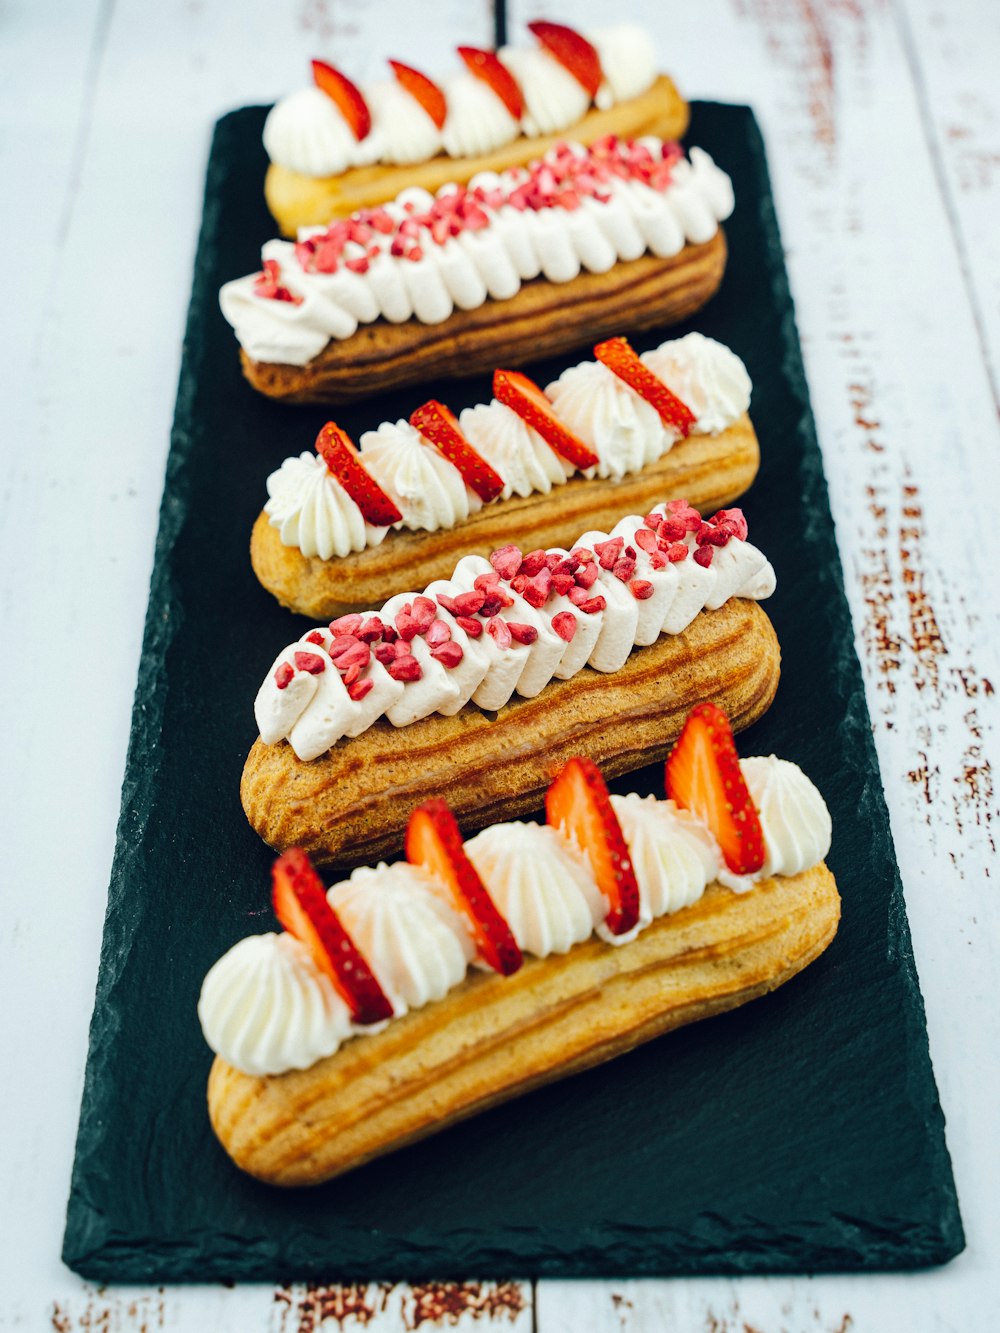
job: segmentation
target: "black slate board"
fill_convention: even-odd
[[[212,152],[125,780],[64,1246],[65,1262],[97,1281],[691,1274],[905,1268],[947,1261],[964,1243],[907,927],[759,132],[749,109],[699,104],[689,140],[707,147],[733,176],[739,208],[728,227],[732,262],[721,293],[693,323],[736,348],[750,369],[764,467],[746,503],[752,536],[778,567],[778,592],[768,605],[784,650],[783,680],[771,713],[740,741],[743,753],[776,753],[799,762],[821,787],[835,818],[831,864],[843,893],[843,927],[827,954],[781,991],[731,1014],[674,1033],[606,1066],[532,1094],[315,1191],[279,1192],[242,1177],[223,1154],[209,1130],[203,1096],[210,1059],[195,1018],[199,983],[210,964],[242,934],[269,929],[268,854],[244,821],[238,799],[239,772],[255,733],[250,702],[277,649],[302,629],[258,587],[247,564],[247,540],[269,470],[285,455],[309,447],[327,412],[270,404],[241,381],[233,337],[217,310],[219,283],[257,267],[260,243],[273,233],[262,199],[261,108],[239,111],[218,122]],[[352,433],[407,412],[432,393],[457,408],[490,396],[487,378],[390,394],[337,416]],[[619,781],[619,789],[663,790],[658,767]],[[562,366],[537,367],[542,384]]]

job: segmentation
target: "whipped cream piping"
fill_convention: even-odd
[[[463,67],[438,82],[446,98],[447,114],[443,129],[439,131],[418,100],[396,81],[386,80],[359,88],[371,115],[371,130],[359,140],[334,100],[313,85],[282,97],[268,114],[262,137],[269,159],[291,171],[314,177],[338,176],[352,167],[381,162],[395,166],[429,160],[442,151],[453,159],[489,153],[524,135],[531,137],[563,131],[583,118],[592,102],[577,80],[543,48],[503,47],[497,55],[520,86],[526,112],[518,122],[489,83]],[[624,24],[594,30],[586,35],[598,53],[604,77],[593,102],[602,110],[641,95],[656,79],[655,54],[648,34],[636,25]]]
[[[616,479],[640,471],[670,451],[680,437],[637,392],[598,361],[586,361],[568,369],[545,390],[556,416],[599,456],[598,466],[583,473]],[[482,506],[477,495],[466,487],[457,468],[407,422],[384,423],[360,437],[361,462],[393,500],[403,517],[395,528],[432,531],[451,527]],[[285,460],[268,479],[265,512],[286,546],[298,546],[304,555],[327,559],[381,544],[388,530],[366,525],[357,506],[319,457],[305,453]],[[716,434],[732,426],[749,408],[751,383],[742,361],[729,348],[697,332],[642,354],[641,361],[696,414],[691,434]],[[500,499],[549,492],[575,472],[513,409],[495,400],[462,410],[458,424],[471,445],[504,481]]]
[[[435,196],[420,188],[408,188],[384,207],[362,210],[325,228],[304,229],[298,242],[268,241],[262,249],[263,271],[228,282],[220,291],[220,307],[246,353],[255,361],[305,366],[332,341],[350,338],[360,325],[381,317],[395,324],[413,319],[430,324],[442,322],[456,309],[475,309],[488,299],[506,300],[539,274],[555,284],[569,282],[583,270],[600,274],[647,251],[661,258],[678,254],[686,244],[710,241],[734,207],[731,182],[704,151],[693,147],[687,160],[678,146],[651,137],[632,142],[608,138],[588,147],[560,142],[530,166],[475,176],[468,186],[446,185]]]
[[[706,823],[668,800],[631,795],[611,797],[638,878],[641,913],[637,927],[626,935],[612,936],[602,926],[608,907],[586,858],[554,827],[518,822],[491,826],[466,842],[466,851],[522,950],[539,957],[565,953],[596,931],[609,945],[625,946],[656,919],[696,902],[713,881],[725,883],[724,859]],[[302,1068],[334,1052],[344,1040],[379,1029],[352,1026],[348,1010],[303,946],[288,935],[269,934],[240,940],[209,972],[202,989],[198,1012],[208,1045],[230,1064],[252,1075]],[[333,886],[327,897],[390,997],[396,1016],[440,997],[463,979],[474,954],[464,922],[451,909],[445,886],[420,868],[401,864],[356,870],[348,881]],[[737,887],[744,889],[773,874],[792,874],[820,863],[830,848],[830,818],[821,794],[797,766],[772,756],[744,759],[741,765],[755,797],[761,793],[768,810],[761,810],[766,856],[764,868]]]
[[[358,735],[383,714],[398,728],[437,712],[451,716],[470,701],[489,711],[502,707],[515,694],[533,698],[554,678],[567,679],[587,665],[605,673],[621,669],[634,647],[654,643],[661,633],[680,634],[702,609],[716,609],[735,595],[760,601],[774,592],[775,574],[766,557],[746,540],[747,525],[740,509],[723,510],[707,521],[682,501],[671,501],[646,515],[623,518],[610,533],[585,533],[570,552],[537,550],[524,555],[513,545],[496,550],[489,560],[471,555],[460,560],[451,579],[435,582],[424,594],[397,594],[379,612],[350,614],[309,631],[278,655],[260,688],[253,709],[263,742],[271,745],[287,739],[300,760],[313,760],[344,738]]]

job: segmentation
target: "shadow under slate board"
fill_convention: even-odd
[[[272,404],[242,381],[235,341],[216,304],[221,282],[258,267],[260,246],[275,230],[263,204],[262,108],[244,109],[219,121],[213,144],[125,779],[63,1257],[80,1274],[102,1281],[700,1274],[903,1268],[945,1262],[964,1244],[898,877],[803,370],[761,138],[748,108],[696,105],[689,142],[703,144],[734,177],[738,207],[727,229],[732,256],[722,291],[693,323],[736,349],[751,371],[764,466],[745,504],[752,536],[776,564],[779,590],[768,604],[783,650],[783,679],[771,712],[739,741],[743,754],[773,752],[800,763],[824,793],[834,817],[833,868],[844,900],[841,931],[826,954],[782,990],[736,1011],[673,1033],[613,1062],[495,1109],[314,1191],[281,1192],[240,1175],[213,1139],[204,1104],[210,1058],[195,1017],[200,982],[210,965],[240,936],[274,928],[269,906],[270,854],[247,826],[237,796],[242,763],[255,735],[251,701],[278,648],[300,634],[304,623],[277,606],[252,577],[246,547],[268,474],[284,456],[309,448],[328,412]],[[491,396],[488,377],[386,394],[336,415],[353,436],[436,395],[456,410]],[[663,791],[659,765],[618,781],[618,790]],[[532,367],[543,385],[569,361]]]

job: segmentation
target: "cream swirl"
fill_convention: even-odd
[[[418,100],[395,80],[387,80],[367,87],[364,94],[371,113],[372,124],[371,135],[379,151],[379,160],[391,165],[409,165],[426,160],[439,152],[441,147],[441,132]]]
[[[466,852],[521,949],[538,957],[567,953],[571,946],[589,937],[598,923],[607,915],[608,905],[583,859],[575,853],[557,830],[547,825],[515,822],[490,826],[465,843]]]
[[[648,34],[643,28],[633,24],[621,24],[592,30],[586,34],[598,53],[604,78],[595,98],[596,107],[604,109],[638,96],[652,85],[656,77],[656,53]]]
[[[758,877],[777,875],[794,875],[819,863],[830,852],[832,824],[828,809],[819,791],[798,765],[772,755],[742,759],[739,765],[759,816],[765,844],[765,860]]]
[[[680,809],[673,802],[630,794],[623,796],[611,794],[611,802],[628,846],[640,893],[639,930],[661,915],[674,912],[697,901],[717,875],[717,846],[704,824],[688,811]]]
[[[513,494],[524,497],[534,492],[549,493],[554,485],[562,485],[573,472],[573,468],[558,456],[541,436],[526,424],[516,412],[494,399],[488,404],[481,404],[463,410],[460,416],[460,427],[476,450],[505,481],[501,499],[507,499]]]
[[[491,152],[515,139],[520,131],[519,123],[510,113],[505,104],[486,82],[465,71],[454,74],[444,81],[444,89],[447,105],[447,117],[442,132],[442,141],[445,152],[451,157],[478,156]]]
[[[328,892],[328,900],[397,1010],[399,1001],[411,1010],[441,997],[462,980],[475,951],[461,918],[443,901],[441,883],[417,867],[403,863],[357,868],[348,879],[335,884]]]
[[[359,142],[336,104],[317,87],[311,86],[297,91],[280,100],[268,113],[263,132],[263,142],[269,157],[292,171],[314,177],[338,175],[350,168],[375,161],[379,154],[378,143],[370,135]]]
[[[581,119],[590,106],[590,99],[586,91],[573,75],[544,49],[504,46],[496,54],[520,85],[524,102],[521,124],[524,133],[531,137],[559,132]]]
[[[360,437],[361,461],[366,469],[395,503],[403,517],[397,526],[413,530],[435,531],[454,526],[482,507],[479,498],[467,489],[459,471],[436,450],[426,445],[419,433],[405,419],[384,424]]]
[[[716,433],[730,425],[747,411],[750,402],[751,380],[741,359],[724,345],[697,332],[692,332],[681,338],[663,343],[658,347],[642,354],[640,358],[652,373],[670,388],[697,418],[692,433]]]
[[[269,498],[264,507],[271,525],[278,529],[283,545],[299,547],[303,555],[325,560],[380,544],[388,529],[367,524],[360,510],[318,455],[303,451],[301,455],[284,460],[280,468],[269,476],[267,486]]]
[[[304,1069],[333,1053],[352,1033],[351,1014],[326,975],[317,968],[305,946],[289,934],[271,933],[243,938],[212,967],[203,982],[197,1010],[205,1037],[212,1049],[231,1065],[253,1075],[277,1074],[290,1069]]]
[[[583,270],[599,274],[648,250],[662,259],[676,255],[687,242],[707,242],[733,208],[728,179],[705,155],[692,148],[692,163],[672,159],[670,146],[652,139],[618,148],[613,171],[595,151],[556,144],[537,164],[503,173],[496,187],[443,186],[424,211],[395,203],[330,224],[325,233],[308,232],[297,245],[272,240],[262,249],[263,260],[275,273],[243,276],[222,286],[219,305],[245,351],[254,360],[305,366],[329,341],[350,338],[361,323],[374,321],[440,323],[456,309],[474,309],[488,300],[507,301],[538,272],[554,283],[570,282]]]
[[[628,474],[638,472],[668,451],[678,436],[664,425],[656,409],[600,362],[584,362],[563,372],[558,380],[547,386],[546,391],[560,420],[597,453],[600,461],[595,469],[589,469],[585,475],[618,480]]]

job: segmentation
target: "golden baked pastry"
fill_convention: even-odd
[[[475,156],[451,157],[440,154],[427,161],[397,167],[378,163],[351,168],[339,175],[323,177],[308,176],[272,161],[265,177],[265,199],[284,236],[295,237],[300,227],[322,225],[392,199],[404,188],[415,186],[434,192],[450,182],[465,184],[481,172],[500,172],[536,159],[565,137],[586,145],[610,135],[633,139],[649,135],[666,140],[680,139],[688,129],[689,108],[670,77],[662,73],[644,93],[604,110],[593,108],[570,128],[560,133],[533,137],[522,136],[496,150]]]
[[[354,863],[398,851],[411,807],[432,791],[443,797],[470,829],[536,809],[554,772],[574,753],[586,752],[613,778],[664,757],[694,703],[710,697],[729,714],[734,728],[741,731],[762,716],[774,697],[780,672],[780,652],[771,622],[756,602],[736,596],[716,610],[700,612],[682,633],[664,634],[652,645],[634,649],[622,668],[607,673],[585,667],[567,680],[552,679],[534,698],[517,698],[491,713],[467,704],[451,716],[429,715],[399,730],[384,717],[308,762],[298,758],[286,739],[270,745],[258,739],[249,753],[241,781],[241,801],[252,827],[276,850],[300,845],[319,863]]]
[[[391,1022],[384,1031],[351,1041],[309,1068],[270,1076],[244,1075],[217,1056],[208,1083],[208,1107],[213,1128],[236,1165],[259,1179],[280,1186],[314,1185],[538,1086],[598,1064],[677,1027],[738,1006],[783,984],[818,956],[835,937],[841,904],[833,875],[823,863],[794,875],[765,879],[740,896],[714,884],[694,904],[653,921],[635,940],[618,949],[594,936],[561,956],[528,959],[514,976],[475,971],[443,998]]]

